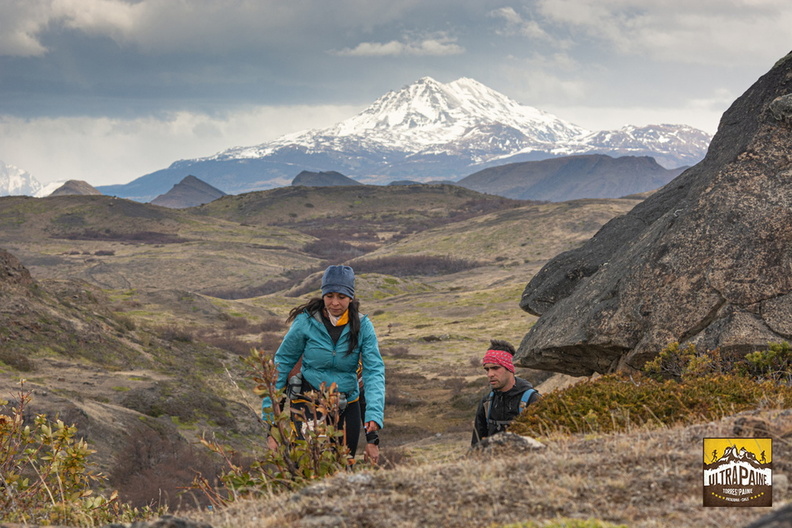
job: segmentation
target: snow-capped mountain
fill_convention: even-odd
[[[615,156],[626,154],[655,157],[660,164],[668,168],[694,164],[704,157],[709,141],[709,135],[685,126],[667,125],[625,128],[619,131],[600,132],[590,131],[535,108],[520,104],[472,79],[462,78],[447,84],[425,77],[399,90],[387,93],[362,112],[329,128],[294,133],[266,143],[248,147],[235,147],[205,158],[177,161],[168,168],[144,176],[124,185],[97,187],[102,193],[147,201],[167,190],[187,175],[193,175],[215,187],[232,194],[289,185],[293,178],[302,171],[321,172],[336,171],[365,184],[385,184],[393,180],[431,181],[442,180],[456,181],[486,167],[512,162],[546,159],[562,155],[600,153]]]
[[[9,196],[22,195],[33,196],[42,189],[42,184],[27,172],[15,166],[6,164],[0,160],[0,196]]]
[[[568,144],[559,146],[551,151],[558,155],[583,154],[608,154],[612,156],[641,156],[650,155],[662,166],[669,169],[687,165],[693,165],[702,159],[712,138],[709,134],[695,128],[683,125],[660,124],[641,127],[629,125],[615,131],[606,131],[594,132]]]
[[[549,150],[558,144],[569,142],[590,132],[535,108],[522,105],[472,79],[462,78],[447,84],[442,84],[429,77],[425,77],[399,91],[386,94],[361,113],[334,126],[320,131],[306,131],[285,136],[272,142],[254,147],[230,149],[211,158],[220,160],[253,158],[274,155],[283,149],[301,147],[314,151],[369,150],[414,155],[447,152],[473,151],[472,160],[483,161],[504,154],[526,149]]]

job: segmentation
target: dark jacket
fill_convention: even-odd
[[[484,438],[506,430],[507,425],[520,414],[520,403],[523,393],[533,387],[529,382],[517,376],[514,387],[505,392],[488,390],[484,395],[478,407],[475,419],[474,428],[471,445],[475,445]],[[539,393],[535,391],[528,401],[529,405],[539,399]],[[485,412],[485,404],[489,398],[490,392],[494,392],[492,399],[488,406],[489,412]]]

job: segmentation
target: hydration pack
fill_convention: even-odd
[[[499,428],[510,424],[512,420],[494,420],[490,418],[492,400],[494,396],[494,391],[490,391],[490,392],[483,404],[486,418],[488,423],[497,425]],[[527,389],[522,395],[519,406],[519,412],[521,413],[527,406],[531,397],[537,392],[534,388]]]

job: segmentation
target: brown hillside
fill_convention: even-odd
[[[12,349],[27,350],[34,369],[24,372],[10,365],[0,382],[11,386],[24,376],[43,409],[73,417],[89,430],[88,440],[96,443],[101,463],[109,465],[134,435],[111,422],[116,414],[124,425],[143,418],[166,437],[193,439],[203,431],[216,432],[247,448],[260,441],[253,395],[236,359],[254,346],[273,351],[286,327],[282,326],[289,309],[318,290],[318,275],[332,254],[308,253],[307,244],[329,239],[331,247],[354,246],[353,257],[408,256],[392,274],[376,270],[359,273],[357,289],[365,311],[373,318],[388,369],[387,427],[381,432],[385,460],[418,460],[466,445],[475,405],[485,385],[477,359],[492,336],[515,341],[532,318],[516,309],[522,283],[553,253],[580,243],[612,216],[629,212],[637,200],[584,201],[567,204],[536,204],[510,201],[448,186],[418,186],[375,189],[348,187],[345,194],[316,188],[284,191],[286,206],[273,199],[270,192],[224,197],[211,204],[189,210],[173,210],[101,196],[36,199],[0,198],[0,246],[6,245],[29,270],[47,301],[38,308],[8,316],[31,329],[4,342]],[[435,245],[450,259],[475,261],[473,268],[427,275],[414,270],[414,258]],[[275,291],[249,298],[223,299],[202,293],[211,288],[238,290],[276,280]],[[520,373],[540,382],[547,374],[525,370]],[[420,443],[427,438],[443,438],[435,448]],[[36,328],[39,318],[54,322]]]

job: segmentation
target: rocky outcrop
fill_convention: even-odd
[[[654,158],[643,156],[624,156],[616,158],[601,154],[589,155],[565,156],[545,160],[514,163],[487,168],[459,180],[457,185],[480,192],[484,192],[514,199],[552,201],[557,202],[588,198],[617,198],[658,189],[682,173],[683,168],[667,169],[659,165]]]
[[[471,448],[471,453],[480,452],[491,454],[500,453],[514,454],[520,452],[524,452],[545,449],[546,445],[531,437],[523,436],[509,432],[502,432],[483,439]]]
[[[562,254],[548,263],[526,286],[519,306],[540,318],[522,340],[515,360],[522,366],[580,375],[640,367],[670,342],[694,343],[701,348],[746,352],[767,347],[767,343],[792,339],[792,53],[779,61],[725,112],[705,159],[679,176],[626,215],[612,220],[581,248]]]

